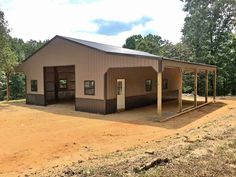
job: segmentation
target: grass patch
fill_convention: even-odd
[[[17,100],[13,100],[5,101],[7,100],[1,101],[0,100],[0,104],[4,104],[13,103],[19,103],[26,102],[26,99],[15,99]]]
[[[233,140],[232,142],[228,144],[229,148],[236,149],[236,140]]]
[[[147,172],[140,173],[139,177],[159,177],[163,176],[163,170],[160,168],[156,168],[152,170],[150,170]]]

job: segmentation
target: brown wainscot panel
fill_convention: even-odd
[[[35,105],[45,106],[46,105],[45,100],[45,96],[40,94],[27,94],[26,97],[26,104],[30,104]]]
[[[125,108],[126,110],[134,108],[136,108],[149,105],[157,103],[156,102],[156,93],[149,93],[151,94],[142,95],[134,96],[126,97],[125,102]]]
[[[150,94],[134,96],[126,97],[125,100],[125,108],[126,110],[140,107],[149,105],[157,103],[156,102],[156,93],[150,93]],[[106,113],[108,114],[117,112],[117,99],[108,99],[110,100],[106,100]]]
[[[117,99],[108,99],[110,100],[106,100],[106,114],[109,114],[117,112]]]
[[[78,111],[94,113],[106,114],[106,107],[105,100],[92,99],[86,98],[76,98],[75,105],[75,109]]]

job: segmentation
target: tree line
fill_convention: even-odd
[[[217,95],[236,95],[236,11],[236,0],[181,0],[184,4],[183,10],[186,14],[184,25],[182,29],[182,37],[181,42],[174,44],[158,35],[150,34],[143,36],[140,34],[134,35],[127,38],[123,47],[138,50],[145,51],[157,55],[188,61],[216,65],[217,67]],[[10,31],[3,12],[0,8],[0,100],[7,99],[16,99],[25,97],[25,78],[23,74],[14,72],[15,67],[22,62],[22,61],[48,41],[42,41],[30,40],[26,42],[19,38],[11,37],[9,33]],[[199,93],[204,93],[204,88],[199,86]],[[184,90],[191,90],[193,89],[186,86]]]

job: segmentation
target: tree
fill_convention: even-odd
[[[8,27],[7,22],[4,17],[4,14],[1,10],[0,8],[0,54],[7,42],[7,38],[9,31]]]
[[[183,32],[183,43],[187,45],[193,53],[193,57],[194,61],[208,64],[212,64],[217,65],[218,69],[217,88],[217,93],[221,95],[229,94],[231,89],[228,86],[230,81],[230,77],[229,68],[232,66],[231,55],[233,37],[233,33],[236,29],[235,21],[236,19],[236,0],[181,0],[185,3],[184,10],[187,14],[182,32]],[[234,64],[234,71],[236,67]]]
[[[18,38],[15,38],[9,37],[9,44],[12,51],[14,51],[17,57],[19,63],[20,63],[26,58],[25,49],[25,43],[22,39]]]
[[[21,63],[23,60],[32,54],[49,40],[42,41],[30,40],[25,42],[21,39],[19,38],[15,38],[9,37],[9,44],[11,48],[15,53],[17,55],[18,61],[19,62]]]
[[[228,69],[226,70],[228,70],[230,74],[229,75],[229,81],[228,86],[230,90],[230,92],[232,95],[236,95],[236,36],[235,34],[232,38],[230,54],[229,59],[230,57],[230,61],[228,62],[232,63],[228,65]]]
[[[8,27],[7,22],[4,17],[4,13],[0,10],[0,62],[1,60],[0,67],[0,74],[3,75],[3,73],[2,68],[3,68],[2,64],[3,58],[2,58],[4,54],[5,48],[7,44],[7,39],[9,31]],[[0,96],[2,97],[4,96],[3,91],[3,89],[5,85],[4,79],[1,76],[0,79],[0,84],[1,92]]]
[[[125,44],[123,46],[124,48],[133,49],[137,49],[137,46],[143,39],[142,35],[138,34],[140,35],[134,35],[127,38]]]
[[[33,53],[47,42],[48,42],[48,40],[42,41],[38,40],[40,41],[32,40],[30,40],[26,42],[25,41],[24,48],[25,57],[27,57],[33,54]]]
[[[142,51],[150,53],[157,55],[160,55],[162,50],[162,47],[168,44],[169,43],[167,40],[163,40],[161,37],[161,36],[150,34],[147,35],[143,37],[143,36],[139,34],[140,35],[134,35],[127,38],[125,44],[122,46],[125,48],[133,49]]]
[[[161,36],[150,34],[147,35],[143,38],[145,43],[146,43],[146,47],[145,51],[153,54],[160,55],[160,53],[162,46],[166,44],[167,43],[169,42],[167,41],[162,39]]]
[[[187,45],[181,42],[176,44],[175,45],[170,42],[167,40],[161,38],[161,36],[150,34],[147,35],[143,37],[143,36],[139,34],[140,35],[134,35],[127,38],[125,44],[122,46],[125,48],[133,49],[148,52],[152,54],[158,55],[170,58],[174,58],[182,60],[193,61],[193,53]]]
[[[166,42],[162,47],[160,51],[160,55],[166,57],[178,59],[178,60],[193,61],[193,54],[189,47],[183,43],[181,42],[180,42],[176,44],[175,45],[169,42]]]
[[[6,92],[7,90],[7,101],[9,101],[10,97],[10,86],[9,88],[10,82],[10,77],[14,71],[14,70],[18,63],[16,57],[16,55],[11,50],[9,47],[5,47],[2,52],[0,58],[0,66],[2,71],[6,78],[6,83],[7,87]]]

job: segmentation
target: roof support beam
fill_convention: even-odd
[[[197,70],[194,70],[194,105],[196,108],[197,104],[197,79],[198,75]]]
[[[214,70],[213,75],[213,102],[216,102],[216,70]]]
[[[182,68],[179,68],[179,87],[178,96],[178,100],[179,112],[182,112],[182,72],[183,72]]]
[[[157,113],[160,117],[162,114],[162,72],[157,72]]]
[[[205,73],[205,103],[209,102],[208,101],[208,70],[206,70]]]

